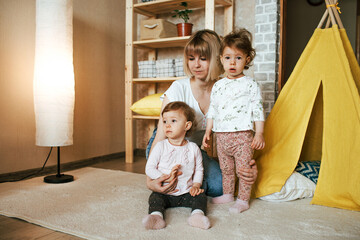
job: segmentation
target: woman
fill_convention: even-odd
[[[208,110],[210,102],[210,96],[212,87],[215,82],[223,72],[223,69],[219,59],[220,53],[220,39],[216,32],[209,30],[200,30],[194,34],[186,45],[184,51],[184,70],[188,78],[181,79],[174,82],[172,84],[162,97],[162,110],[169,102],[178,101],[182,101],[186,103],[195,110],[197,126],[189,140],[200,146],[205,132],[206,124],[206,114]],[[203,163],[204,169],[204,180],[203,185],[206,195],[213,197],[222,196],[222,177],[220,168],[218,162],[210,157],[202,150]],[[163,182],[168,178],[166,175],[154,180],[147,178],[147,185],[149,189],[155,192],[166,193],[172,193],[176,191],[175,188],[177,183],[177,179],[172,180],[168,185],[163,186]],[[241,174],[241,179],[251,185],[255,182],[257,174],[257,168],[254,160],[250,161],[251,169],[242,169]],[[147,151],[151,150],[157,142],[164,140],[166,137],[163,130],[164,125],[161,116],[157,127],[159,131],[154,131],[154,138],[150,139]]]

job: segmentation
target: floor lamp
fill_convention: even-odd
[[[73,145],[73,118],[74,112],[75,90],[73,63],[73,0],[36,0],[36,28],[35,51],[34,80],[34,105],[36,125],[36,145],[40,146],[57,147],[58,152],[57,157],[57,174],[45,177],[44,181],[48,183],[61,183],[73,181],[73,176],[60,173],[60,147],[65,146]]]

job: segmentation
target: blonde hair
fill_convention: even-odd
[[[210,81],[217,80],[220,74],[224,73],[223,67],[220,61],[220,50],[221,42],[220,38],[217,33],[211,30],[206,29],[195,32],[189,40],[184,49],[184,71],[188,77],[192,77],[192,75],[188,65],[188,57],[191,55],[198,55],[204,57],[209,60],[209,69],[206,81]]]
[[[192,122],[192,124],[191,128],[187,131],[186,136],[189,137],[192,133],[196,127],[195,114],[194,110],[184,102],[180,101],[175,101],[167,104],[164,108],[161,114],[162,117],[164,113],[172,111],[181,111],[188,121]]]
[[[248,56],[249,56],[250,60],[246,65],[244,68],[247,69],[251,66],[251,62],[252,62],[256,55],[255,49],[252,46],[252,35],[249,31],[244,28],[239,28],[241,29],[235,30],[224,37],[221,43],[220,54],[222,55],[224,50],[226,47],[235,48],[242,51]]]

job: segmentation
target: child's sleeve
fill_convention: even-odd
[[[195,168],[194,172],[193,181],[194,183],[198,183],[202,184],[203,178],[203,165],[202,156],[201,152],[199,148],[196,144],[194,144],[194,148],[195,162]]]
[[[162,174],[158,169],[158,165],[162,154],[161,148],[162,142],[158,142],[154,147],[148,159],[146,164],[145,171],[146,175],[150,177],[152,179],[156,179],[163,175]]]
[[[254,84],[251,89],[251,103],[252,115],[253,121],[264,121],[265,118],[264,117],[263,102],[261,94],[261,90],[259,85],[258,83],[254,81]]]

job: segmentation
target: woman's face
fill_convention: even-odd
[[[188,55],[187,63],[188,61],[188,66],[192,75],[196,78],[194,79],[204,80],[202,81],[206,80],[206,79],[208,75],[210,63],[210,60],[203,56],[195,55],[196,54],[192,55]]]

